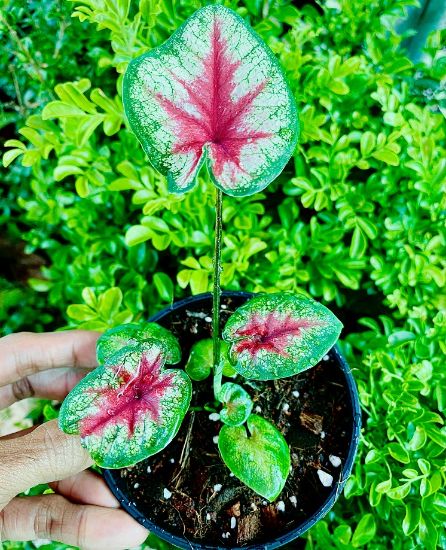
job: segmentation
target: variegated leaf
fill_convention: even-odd
[[[329,351],[338,338],[342,328],[342,324],[331,311],[321,304],[305,296],[281,293],[257,296],[238,308],[228,321],[223,332],[223,338],[231,344],[231,358],[238,373],[249,379],[268,380],[292,376],[313,366]]]
[[[118,326],[108,330],[102,334],[98,340],[96,348],[98,363],[102,364],[118,352],[124,347],[131,346],[137,346],[147,340],[157,340],[159,344],[164,347],[164,355],[166,363],[171,364],[177,364],[181,359],[181,349],[178,341],[170,331],[161,326],[156,323],[150,322],[139,324],[126,324]]]
[[[225,463],[235,476],[252,489],[263,497],[271,501],[275,500],[282,491],[289,473],[291,461],[289,448],[283,436],[273,424],[258,415],[250,415],[247,421],[247,426],[223,426],[219,434],[218,444],[221,455]]]
[[[189,407],[192,391],[190,379],[184,371],[173,369],[164,369],[165,349],[154,341],[147,341],[140,345],[124,348],[108,360],[105,365],[99,367],[90,373],[72,390],[63,403],[60,411],[59,424],[63,431],[70,434],[80,434],[82,444],[89,452],[97,464],[106,468],[120,468],[134,464],[158,452],[168,445],[176,434]]]
[[[253,403],[249,394],[241,385],[229,382],[223,385],[219,393],[218,397],[224,406],[220,412],[220,417],[222,422],[230,426],[239,426],[246,422],[251,413],[253,407]]]
[[[283,169],[293,152],[298,137],[298,122],[295,102],[281,69],[273,54],[257,34],[234,12],[220,5],[209,5],[197,11],[162,45],[137,58],[130,63],[124,78],[123,93],[125,111],[130,124],[153,165],[168,178],[169,189],[179,194],[194,186],[200,168],[205,160],[215,185],[231,196],[243,196],[255,193],[265,188]]]

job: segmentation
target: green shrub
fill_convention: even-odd
[[[225,2],[248,19],[281,59],[299,104],[302,136],[293,160],[277,181],[262,193],[248,199],[224,198],[223,284],[226,289],[259,291],[303,289],[339,310],[346,329],[343,346],[358,382],[364,414],[362,442],[355,470],[333,511],[307,534],[308,548],[433,549],[446,545],[441,527],[446,507],[444,452],[446,445],[442,414],[446,404],[445,383],[441,357],[445,354],[446,262],[446,137],[441,83],[446,75],[443,30],[429,36],[426,61],[416,66],[406,57],[394,24],[411,0],[327,0],[322,7],[307,4],[299,10],[286,0],[269,2]],[[29,279],[31,289],[21,289],[35,306],[30,319],[39,319],[39,328],[63,324],[99,329],[148,316],[182,295],[210,289],[213,224],[213,188],[203,176],[197,189],[178,197],[167,194],[165,182],[149,165],[124,119],[120,93],[122,75],[129,60],[161,42],[200,5],[200,1],[152,0],[73,0],[75,22],[65,31],[81,38],[60,51],[60,68],[52,67],[51,85],[66,77],[72,81],[55,85],[53,99],[28,117],[19,140],[8,141],[3,164],[11,164],[1,223],[12,237],[25,240],[27,253],[35,253],[46,259],[39,278]],[[17,314],[17,296],[9,297],[8,318]],[[19,330],[25,319],[17,317],[5,330]],[[37,94],[29,72],[22,85]],[[13,63],[26,68],[26,60],[17,57]]]

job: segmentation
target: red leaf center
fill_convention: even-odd
[[[188,175],[192,174],[201,158],[203,147],[209,143],[210,155],[213,160],[213,172],[216,177],[220,176],[224,168],[228,165],[233,173],[236,169],[244,171],[240,164],[240,157],[243,146],[261,138],[271,137],[271,133],[248,128],[244,120],[251,109],[256,98],[266,85],[266,79],[243,96],[233,100],[233,94],[236,87],[234,76],[241,63],[240,61],[231,60],[227,42],[223,36],[220,21],[215,17],[211,35],[211,47],[203,62],[203,71],[194,79],[188,82],[171,72],[171,76],[187,91],[189,105],[193,108],[193,112],[159,94],[157,98],[174,123],[174,129],[177,140],[173,148],[173,153],[193,153],[194,161]]]
[[[80,433],[82,437],[93,435],[100,435],[109,424],[120,424],[127,427],[129,438],[134,434],[135,426],[144,416],[149,415],[154,422],[159,421],[160,402],[167,389],[172,385],[172,375],[167,372],[160,372],[163,363],[160,353],[152,361],[148,360],[147,355],[143,354],[138,368],[135,373],[130,373],[121,365],[113,368],[119,381],[119,386],[115,388],[106,387],[92,390],[99,398],[99,409],[96,414],[85,417],[80,424]]]
[[[247,350],[254,359],[261,350],[278,354],[284,357],[290,357],[286,350],[290,343],[290,338],[301,336],[302,329],[309,328],[319,325],[319,322],[308,319],[295,319],[289,314],[282,318],[277,312],[272,312],[263,317],[259,314],[255,314],[244,327],[237,330],[234,334],[235,338],[241,338],[234,344],[234,352],[239,353]]]

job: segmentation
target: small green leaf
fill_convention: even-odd
[[[428,475],[430,472],[430,465],[428,461],[424,459],[418,459],[417,462],[419,467],[422,474]]]
[[[426,435],[433,441],[442,448],[446,448],[446,432],[441,430],[435,426],[431,424],[426,424],[425,429]]]
[[[342,80],[338,79],[330,79],[328,83],[328,88],[334,93],[338,95],[345,95],[349,93],[350,89],[348,85]]]
[[[191,276],[193,272],[192,270],[186,269],[184,270],[180,270],[177,274],[177,280],[180,287],[185,289],[190,282]]]
[[[274,501],[282,491],[288,476],[291,462],[289,448],[284,438],[275,426],[266,420],[256,415],[251,415],[247,421],[247,432],[245,426],[223,426],[219,435],[218,444],[223,460],[233,474],[254,491],[270,501]]]
[[[89,196],[90,192],[90,185],[87,178],[84,176],[78,176],[80,177],[76,178],[75,184],[75,188],[77,193],[81,198],[85,198]]]
[[[233,366],[229,361],[228,355],[229,353],[229,346],[226,342],[222,341],[222,346],[225,346],[226,351],[225,354],[223,368],[223,376],[231,378],[235,376],[237,373]]]
[[[153,281],[158,293],[163,301],[168,302],[172,302],[174,297],[174,286],[171,279],[167,274],[160,272],[154,274]]]
[[[391,479],[387,479],[377,484],[375,489],[377,493],[387,493],[387,492],[391,487],[392,483]]]
[[[51,288],[53,284],[52,282],[44,279],[36,278],[28,278],[28,283],[31,288],[37,292],[48,292]]]
[[[20,155],[24,153],[25,152],[21,149],[15,148],[16,149],[11,149],[5,152],[3,156],[3,166],[6,168]]]
[[[248,393],[240,385],[228,382],[223,385],[218,396],[220,400],[225,406],[220,412],[220,417],[223,423],[227,424],[229,426],[239,426],[245,423],[251,413],[253,405],[251,398]]]
[[[185,368],[186,372],[193,381],[201,381],[207,378],[211,373],[213,362],[213,344],[211,339],[205,339],[197,342],[193,345],[187,362]]]
[[[100,295],[98,299],[98,310],[102,317],[106,320],[112,320],[114,316],[118,313],[122,302],[123,297],[121,289],[118,287],[112,287]]]
[[[84,321],[89,320],[97,316],[95,311],[85,305],[79,304],[73,304],[68,306],[67,311],[67,315],[71,318],[77,321]]]
[[[73,117],[81,117],[85,116],[85,112],[81,109],[71,104],[60,101],[52,101],[45,106],[42,112],[42,116],[43,120],[54,118]]]
[[[388,450],[390,455],[395,459],[405,464],[409,463],[410,460],[408,452],[398,443],[390,443],[387,447]]]
[[[352,533],[351,527],[348,525],[340,525],[335,528],[334,533],[335,538],[343,545],[347,546],[349,543],[351,539]]]
[[[394,166],[398,166],[399,164],[399,158],[397,154],[389,149],[385,148],[380,150],[379,150],[372,153],[373,157],[386,163],[387,164]]]
[[[97,309],[97,304],[98,304],[95,292],[93,288],[89,287],[85,287],[82,291],[82,297],[87,306],[91,307],[93,309]]]
[[[412,504],[405,505],[406,512],[402,524],[403,532],[407,537],[415,531],[419,524],[421,513],[419,507]]]
[[[73,165],[63,164],[58,166],[54,169],[53,176],[55,181],[60,181],[71,175],[83,174],[84,172],[83,168]]]
[[[350,248],[349,254],[351,258],[361,258],[365,253],[367,249],[367,240],[364,235],[360,227],[356,226],[353,232]]]
[[[387,497],[394,500],[402,500],[407,496],[410,491],[411,487],[411,482],[406,482],[405,484],[392,488],[386,492],[387,496]]]
[[[418,533],[424,549],[429,550],[436,550],[437,546],[438,536],[438,532],[434,524],[428,515],[421,515],[418,528]]]
[[[365,458],[365,464],[372,464],[377,462],[381,460],[382,456],[380,452],[379,452],[375,449],[371,449],[367,454]]]
[[[401,330],[403,331],[398,331],[391,334],[388,338],[389,344],[393,346],[398,346],[406,343],[407,342],[411,341],[416,339],[416,335],[414,333],[407,331]]]
[[[213,367],[213,343],[212,339],[203,339],[193,344],[185,369],[190,378],[195,381],[201,381],[207,378],[210,374]],[[229,346],[226,342],[222,341],[220,343],[220,360],[223,361],[223,374],[225,374],[225,368],[232,368],[229,362],[228,357]]]
[[[352,547],[357,548],[366,544],[371,541],[374,537],[376,532],[376,526],[374,518],[372,514],[365,514],[361,519],[354,532],[352,539]]]
[[[15,139],[9,139],[4,142],[4,146],[7,147],[12,147],[20,149],[23,151],[26,151],[26,145],[19,140]]]
[[[58,411],[49,403],[46,403],[43,409],[43,415],[46,421],[52,420],[58,417],[59,415]]]
[[[360,149],[362,157],[368,157],[376,146],[376,135],[369,131],[365,131],[361,136],[360,141]]]
[[[408,444],[408,448],[412,451],[416,451],[420,449],[424,446],[426,442],[427,436],[426,432],[424,428],[420,426],[417,426],[413,435],[411,439]]]
[[[138,244],[142,243],[148,240],[153,234],[152,230],[142,225],[136,225],[129,228],[126,233],[125,237],[125,241],[128,246],[134,246]]]
[[[190,279],[190,283],[192,294],[200,294],[208,290],[209,279],[209,275],[207,271],[200,269],[191,273]]]
[[[391,126],[398,127],[396,126],[401,126],[405,123],[404,118],[401,114],[401,113],[390,112],[386,112],[384,115],[383,119],[385,123]]]
[[[444,515],[446,515],[446,495],[439,493],[437,493],[434,497],[433,501],[433,505],[436,510],[440,513]],[[436,472],[441,475],[440,472]]]

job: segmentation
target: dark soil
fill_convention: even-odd
[[[115,476],[121,477],[120,485],[128,497],[147,518],[171,533],[206,544],[230,547],[268,542],[296,527],[313,514],[324,502],[341,477],[352,434],[352,414],[345,377],[330,353],[316,367],[294,377],[270,382],[240,381],[252,396],[256,413],[272,421],[282,432],[290,445],[292,460],[292,470],[282,493],[275,503],[269,503],[249,489],[231,474],[220,458],[215,439],[222,424],[209,419],[210,411],[192,411],[188,413],[178,435],[164,451],[130,468],[120,470]],[[183,351],[183,361],[187,360],[190,348],[195,341],[211,335],[210,311],[191,304],[190,309],[175,311],[157,322],[169,328],[179,338]],[[194,383],[193,407],[214,406],[211,377],[201,383]],[[244,299],[225,296],[222,300],[222,327],[230,314]],[[332,486],[324,487],[317,471],[333,476]],[[341,465],[335,467],[330,461],[329,456],[341,458]]]

